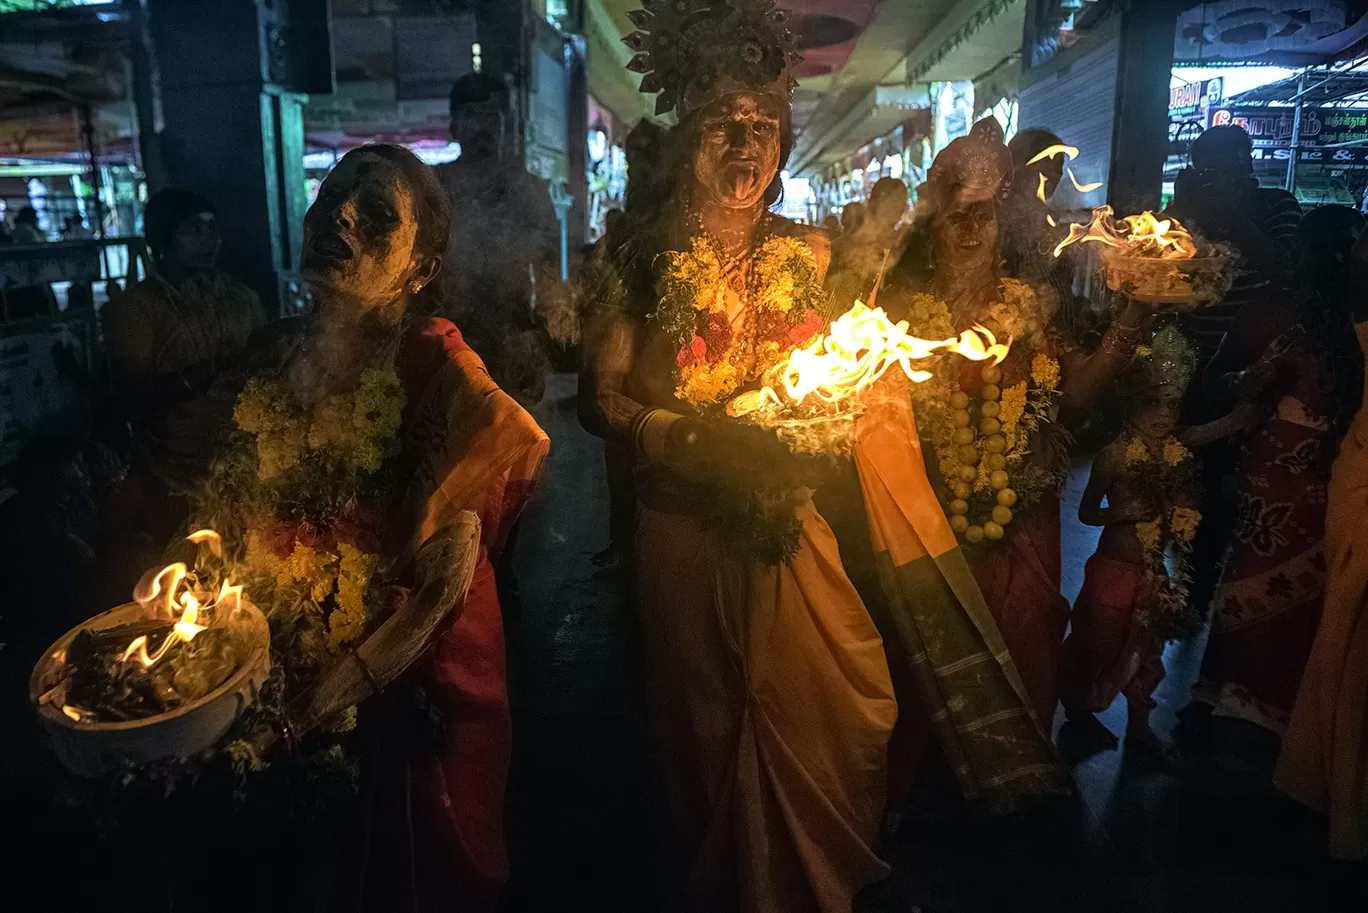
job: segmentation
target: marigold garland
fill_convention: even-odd
[[[809,245],[793,237],[769,237],[752,256],[748,283],[744,293],[750,304],[753,324],[749,337],[735,333],[727,315],[727,287],[721,261],[705,234],[694,236],[687,251],[666,252],[659,305],[652,318],[679,348],[676,360],[676,396],[696,406],[707,407],[720,404],[740,387],[773,367],[795,346],[806,341],[820,329],[821,286],[816,256]]]
[[[280,378],[256,378],[247,383],[233,412],[237,428],[255,437],[258,460],[258,475],[263,482],[274,479],[301,465],[310,452],[318,452],[352,463],[366,472],[377,471],[400,426],[405,398],[395,371],[370,368],[364,371],[354,392],[331,395],[318,404],[310,416]]]
[[[379,563],[378,537],[351,513],[363,492],[377,485],[376,475],[395,450],[405,399],[396,371],[391,366],[364,368],[354,389],[327,396],[308,410],[279,377],[257,377],[244,386],[233,413],[240,433],[239,458],[230,459],[225,466],[244,465],[238,475],[229,474],[210,509],[228,513],[244,525],[241,570],[249,595],[266,611],[278,636],[286,636],[296,661],[315,666],[364,635],[373,619],[366,600]]]
[[[660,280],[659,303],[651,318],[676,347],[675,396],[705,412],[714,412],[746,384],[763,376],[793,350],[821,330],[823,294],[816,254],[808,244],[794,237],[770,236],[751,254],[745,288],[739,291],[747,311],[734,327],[728,316],[728,287],[721,260],[705,233],[698,233],[685,251],[667,252]],[[737,486],[734,480],[719,480],[708,522],[737,549],[768,565],[789,561],[798,550],[802,525],[796,514],[791,491]]]
[[[1201,512],[1193,508],[1181,507],[1175,507],[1170,514],[1170,529],[1183,541],[1190,543],[1194,540],[1197,528],[1202,518]]]
[[[377,556],[363,552],[348,543],[339,543],[340,558],[336,582],[336,604],[328,620],[328,642],[330,647],[337,650],[359,638],[365,631],[371,619],[367,608],[366,597],[377,562]]]
[[[1142,547],[1153,578],[1161,581],[1158,604],[1146,622],[1154,635],[1163,640],[1186,640],[1201,630],[1205,618],[1190,605],[1190,553],[1202,516],[1198,509],[1179,505],[1170,508],[1152,520],[1134,524],[1136,536]],[[1151,446],[1137,434],[1124,441],[1122,450],[1127,468],[1132,470],[1149,465],[1156,467],[1147,476],[1148,485],[1160,502],[1168,504],[1191,497],[1196,471],[1196,462],[1191,453],[1173,436],[1158,442],[1159,458],[1152,455]]]
[[[1049,469],[1026,459],[1033,436],[1052,418],[1060,380],[1059,361],[1039,351],[1031,359],[1029,379],[1002,389],[1002,369],[988,364],[980,370],[981,387],[976,397],[961,389],[952,361],[932,368],[933,380],[914,388],[921,428],[933,443],[943,484],[937,487],[955,533],[970,543],[1001,539],[1016,512],[1034,505],[1054,483]],[[1004,301],[994,306],[991,314],[1004,334],[1018,338],[1035,338],[1042,332],[1033,290],[1027,285],[1006,281],[1003,290]],[[911,297],[909,322],[915,334],[926,338],[948,338],[957,334],[947,306],[932,296],[923,294]]]

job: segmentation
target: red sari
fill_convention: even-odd
[[[967,553],[976,580],[1025,685],[1026,693],[1039,724],[1049,731],[1059,699],[1063,643],[1070,616],[1069,602],[1062,596],[1060,505],[1058,496],[1050,491],[1030,508],[1017,514],[1002,540]]]
[[[1323,546],[1329,477],[1329,454],[1335,445],[1328,400],[1330,385],[1322,360],[1304,337],[1297,335],[1277,339],[1249,374],[1261,379],[1277,402],[1270,416],[1247,436],[1240,466],[1239,514],[1213,604],[1211,632],[1194,699],[1212,706],[1216,714],[1246,719],[1281,735],[1285,728],[1320,621],[1326,569]]]
[[[1040,726],[1049,734],[1060,695],[1063,645],[1071,608],[1062,593],[1060,501],[1056,491],[1045,491],[1037,503],[1017,511],[1002,540],[964,550],[978,586],[1024,683],[1027,698]],[[1014,348],[1002,365],[1002,390],[1029,379],[1033,352],[1057,355],[1049,341],[1037,340],[1035,349],[1024,344]],[[960,368],[960,388],[976,396],[983,383],[978,363],[969,362]],[[1042,452],[1048,449],[1039,438],[1032,443],[1032,451]]]
[[[1152,569],[1148,563],[1121,560],[1098,552],[1087,561],[1084,584],[1072,610],[1072,630],[1064,646],[1065,666],[1063,688],[1064,706],[1072,712],[1098,713],[1107,710],[1120,693],[1127,697],[1129,726],[1146,723],[1155,703],[1152,695],[1164,678],[1163,654],[1164,642],[1153,634],[1143,622],[1146,615],[1160,601],[1162,588],[1169,586],[1165,571]]]
[[[474,913],[495,910],[509,871],[503,836],[503,801],[512,744],[504,634],[492,563],[503,551],[512,524],[529,499],[550,441],[525,410],[493,383],[480,360],[450,321],[432,318],[414,329],[398,364],[408,400],[402,433],[406,446],[418,447],[421,460],[405,509],[417,529],[400,554],[409,554],[462,510],[474,510],[482,520],[482,553],[462,611],[438,637],[430,656],[379,698],[366,723],[364,813],[359,866],[341,880],[358,888],[339,907],[389,913],[460,909]]]

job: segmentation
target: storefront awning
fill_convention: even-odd
[[[823,138],[811,146],[813,153],[803,161],[792,164],[792,170],[801,176],[814,173],[896,128],[900,124],[930,107],[930,98],[925,87],[881,86],[875,88],[857,102],[842,119],[836,122]]]
[[[1024,0],[961,0],[908,55],[906,73],[909,84],[943,81],[975,80],[999,67],[1007,58],[1020,53],[1025,12],[1029,4]]]
[[[796,174],[812,174],[893,129],[911,113],[910,109],[925,109],[931,105],[928,85],[934,81],[973,80],[993,72],[1020,50],[1027,0],[960,0],[935,22],[889,76],[906,78],[905,85],[880,85],[867,93],[814,142],[803,144],[802,152],[790,165]]]

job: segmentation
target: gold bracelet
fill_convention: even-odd
[[[649,461],[659,462],[664,461],[669,432],[673,425],[684,417],[663,409],[652,409],[638,420],[635,436],[636,450]]]

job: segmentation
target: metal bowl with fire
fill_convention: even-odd
[[[1230,289],[1234,278],[1235,251],[1227,245],[1208,243],[1186,230],[1175,218],[1157,218],[1151,211],[1117,220],[1110,206],[1095,209],[1090,223],[1070,225],[1069,235],[1054,249],[1057,257],[1070,245],[1092,243],[1099,245],[1101,271],[1108,288],[1142,301],[1181,310],[1187,310],[1218,303]]]
[[[193,563],[177,562],[148,572],[134,590],[134,601],[90,618],[55,642],[39,659],[30,677],[30,697],[62,763],[77,775],[98,776],[124,763],[146,764],[169,758],[187,758],[208,750],[223,737],[245,708],[254,702],[270,671],[270,629],[264,616],[227,577],[218,533],[203,529],[187,538],[198,553]]]
[[[766,375],[764,386],[733,398],[726,407],[729,415],[772,430],[795,453],[817,455],[849,455],[855,443],[857,420],[865,410],[860,398],[896,366],[914,383],[926,382],[934,375],[913,365],[947,351],[972,360],[999,364],[1009,353],[1010,343],[999,343],[992,332],[981,326],[965,330],[957,338],[929,340],[909,335],[907,321],[893,323],[881,308],[870,308],[857,301],[852,309],[832,322],[826,331],[793,352]]]

